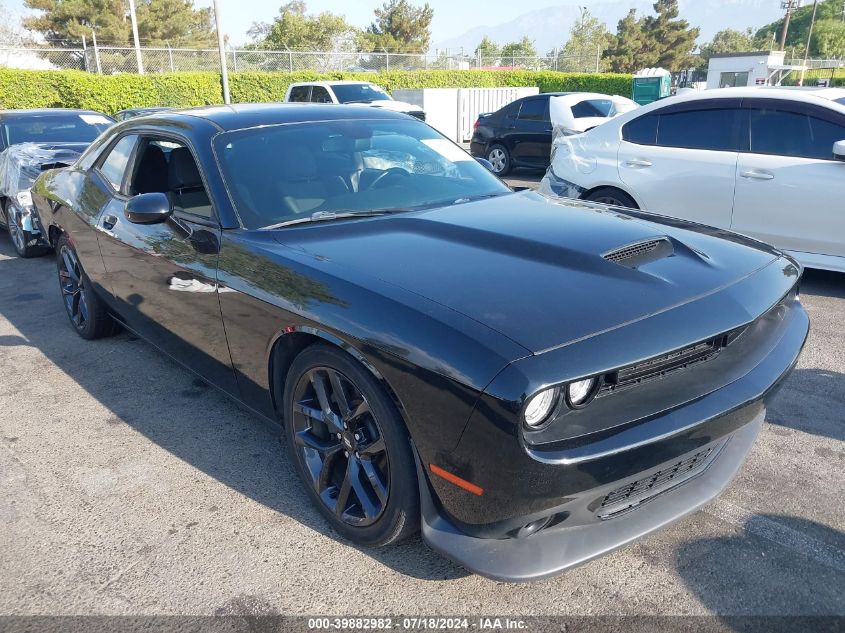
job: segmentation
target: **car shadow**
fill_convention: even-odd
[[[769,404],[766,417],[766,421],[772,424],[845,442],[845,374],[838,372],[814,368],[795,369]]]
[[[334,532],[306,495],[290,461],[280,428],[237,404],[150,345],[125,332],[111,338],[84,342],[72,329],[64,311],[55,277],[54,257],[25,260],[17,259],[5,233],[0,231],[0,313],[18,332],[0,336],[0,359],[4,359],[1,346],[29,345],[38,348],[48,359],[111,412],[104,424],[127,424],[165,450],[223,484],[256,501],[350,547],[356,547]],[[428,580],[445,580],[468,576],[468,572],[433,552],[417,536],[397,545],[381,548],[358,548],[361,552],[403,575]]]
[[[801,282],[801,291],[806,293],[834,298],[845,298],[845,274],[836,272],[811,269],[805,269]]]
[[[708,612],[716,615],[727,630],[745,631],[752,630],[780,631],[827,630],[831,622],[794,619],[797,615],[803,617],[841,615],[845,614],[845,540],[843,532],[804,518],[784,515],[753,515],[744,522],[742,529],[734,534],[684,542],[675,552],[675,564],[679,576]],[[792,616],[787,619],[767,616]],[[764,628],[752,628],[753,623]]]

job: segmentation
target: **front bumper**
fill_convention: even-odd
[[[628,511],[622,510],[599,522],[568,527],[566,521],[524,538],[487,539],[471,537],[463,533],[438,511],[425,480],[421,477],[422,535],[430,547],[473,572],[492,579],[510,582],[525,582],[548,578],[610,552],[663,527],[698,509],[719,494],[733,478],[747,455],[761,427],[764,415],[761,411],[754,419],[727,438],[723,438],[704,448],[714,455],[699,472],[677,484],[641,501]],[[588,491],[570,503],[582,506],[589,500],[620,490],[620,481],[608,486]],[[638,475],[638,480],[651,479],[660,469]],[[691,458],[690,454],[681,458],[681,463]],[[661,466],[672,468],[673,463]]]
[[[420,473],[424,539],[431,547],[472,571],[495,579],[519,582],[546,578],[618,548],[691,512],[717,495],[731,480],[747,454],[765,416],[766,404],[795,365],[808,333],[810,319],[793,298],[777,312],[778,328],[765,356],[742,377],[706,395],[641,422],[586,436],[585,440],[560,449],[544,450],[507,440],[501,426],[478,425],[477,430],[469,427],[456,451],[436,457],[438,463],[485,489],[483,495],[472,495],[433,476],[429,481]],[[519,528],[543,519],[550,521],[545,528],[522,538],[517,537]],[[496,459],[481,459],[478,455],[496,455]],[[478,406],[491,408],[489,401]]]

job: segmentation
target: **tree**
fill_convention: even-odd
[[[648,38],[643,29],[643,20],[637,18],[636,9],[631,9],[627,15],[618,23],[616,36],[612,38],[610,47],[606,50],[604,55],[612,71],[616,72],[627,73],[635,72],[645,67],[652,66],[657,57],[650,46]]]
[[[519,41],[508,43],[502,46],[501,51],[501,58],[504,64],[510,61],[512,65],[517,66],[526,61],[523,59],[520,63],[520,58],[535,58],[537,57],[537,52],[531,39],[524,35]]]
[[[136,9],[139,33],[139,37],[145,45],[156,46],[168,45],[173,46],[213,46],[216,42],[216,30],[213,13],[210,8],[194,9],[192,0],[139,0]]]
[[[645,16],[643,24],[643,31],[658,52],[656,66],[668,69],[673,72],[690,68],[694,62],[692,54],[696,46],[696,40],[700,33],[700,29],[696,27],[691,27],[687,21],[678,18],[679,14],[678,0],[656,0],[654,5],[655,16]]]
[[[131,35],[131,29],[124,4],[121,0],[25,0],[24,7],[42,12],[37,15],[25,17],[24,26],[43,35],[51,44],[62,45],[70,45],[78,43],[83,37],[89,37],[92,31],[96,32],[101,43],[127,44]]]
[[[715,54],[746,52],[752,51],[758,48],[758,43],[751,28],[749,28],[745,31],[738,31],[730,28],[726,28],[716,33],[712,41],[704,44],[700,48],[700,58],[699,67],[705,68],[708,66],[710,57]]]
[[[496,63],[501,56],[501,48],[486,35],[484,35],[481,41],[474,51],[476,58],[481,59],[482,66],[486,63]]]
[[[634,8],[618,23],[616,36],[606,54],[611,69],[616,72],[634,72],[647,67],[663,67],[673,72],[689,68],[693,65],[694,59],[692,53],[696,46],[695,42],[700,32],[698,28],[691,27],[687,21],[679,18],[678,0],[656,0],[653,6],[656,15],[645,16],[638,19]]]
[[[39,14],[25,18],[24,27],[40,33],[50,42],[56,44],[74,44],[96,32],[99,43],[125,45],[132,41],[132,36],[127,4],[124,0],[24,0],[26,8],[38,10]],[[192,0],[137,0],[137,13],[139,37],[144,44],[158,45],[165,44],[189,46],[209,44],[215,40],[212,16],[209,9],[195,9]]]
[[[389,0],[380,8],[375,9],[375,21],[370,25],[362,36],[361,41],[362,46],[374,51],[382,50],[411,53],[423,53],[428,50],[431,36],[430,27],[434,12],[427,2],[421,7],[413,5],[407,0]]]
[[[310,51],[336,51],[341,48],[348,48],[357,35],[357,30],[346,22],[345,17],[328,12],[323,12],[317,15],[307,14],[307,6],[303,0],[292,0],[280,8],[280,13],[272,23],[254,23],[248,32],[254,41],[254,48],[279,50],[284,49]]]
[[[827,50],[835,49],[835,27],[828,21],[841,22],[843,15],[843,0],[821,0],[818,4],[816,16],[816,23],[809,53],[810,57],[823,55],[819,46],[823,43]],[[808,2],[802,7],[794,10],[791,18],[786,41],[786,50],[793,50],[796,56],[803,56],[806,47],[813,10],[813,2]],[[756,38],[761,42],[765,42],[764,48],[776,48],[785,21],[781,19],[763,27],[757,31]],[[824,38],[817,38],[815,32],[821,26]]]
[[[816,22],[813,32],[811,46],[811,54],[819,56],[823,58],[840,58],[845,56],[845,22],[838,20],[825,19]]]
[[[604,23],[590,13],[586,7],[581,7],[581,16],[572,26],[568,41],[560,48],[557,70],[568,71],[582,71],[590,69],[595,69],[596,59],[610,44],[613,38],[607,29]],[[602,65],[606,66],[606,62],[600,63],[599,70],[603,69]]]
[[[18,17],[10,12],[2,2],[0,2],[0,43],[10,46],[24,46],[31,43],[31,39],[28,33],[24,30]]]

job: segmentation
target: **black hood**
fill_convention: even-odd
[[[361,284],[361,272],[440,303],[496,330],[536,353],[693,301],[732,284],[773,262],[780,254],[766,246],[732,234],[671,219],[628,214],[607,208],[525,192],[437,209],[277,232],[277,241],[339,264],[340,270],[348,270],[350,280]]]

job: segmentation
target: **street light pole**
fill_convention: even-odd
[[[228,78],[227,62],[226,57],[224,43],[224,37],[222,27],[222,21],[219,8],[219,0],[214,0],[213,5],[217,34],[221,71],[222,84],[224,103],[227,104],[231,103]]]
[[[134,0],[129,0],[130,17],[135,49],[137,68],[139,74],[144,74],[144,71],[141,53],[136,14]]]

